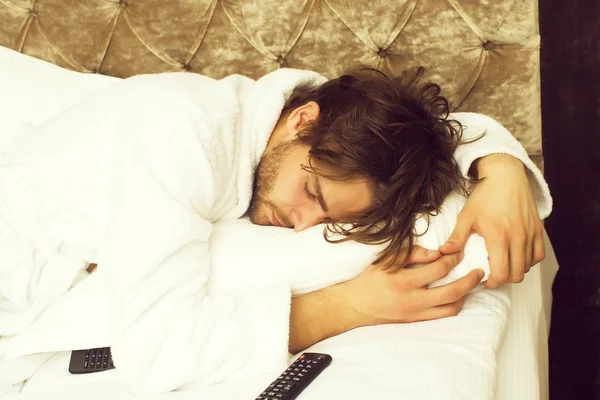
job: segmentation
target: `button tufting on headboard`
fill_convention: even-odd
[[[361,63],[396,74],[409,67],[424,65],[427,74],[441,84],[454,109],[480,112],[496,118],[515,134],[531,155],[541,164],[541,131],[537,0],[476,1],[466,0],[380,0],[374,1],[312,0],[0,0],[0,44],[74,70],[124,77],[145,73],[186,70],[219,78],[236,73],[256,78],[281,67],[313,69],[329,77],[336,76]]]
[[[377,53],[378,56],[382,58],[386,58],[388,55],[387,50],[385,49],[380,48]]]
[[[496,44],[490,41],[487,41],[483,43],[483,48],[488,51],[490,51],[494,50],[497,46]]]
[[[286,58],[283,56],[279,56],[277,59],[277,63],[278,63],[280,68],[287,68],[288,66],[288,64]]]

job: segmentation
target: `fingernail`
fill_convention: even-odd
[[[428,256],[435,256],[439,255],[439,254],[438,250],[428,250],[427,253]]]
[[[459,253],[459,261],[462,261],[464,258],[464,252],[462,249]]]

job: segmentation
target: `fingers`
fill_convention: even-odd
[[[540,222],[536,229],[536,233],[532,241],[531,246],[528,250],[530,257],[530,263],[526,265],[525,272],[527,273],[534,266],[540,262],[545,258],[545,247],[543,226]]]
[[[534,233],[528,241],[527,240],[526,248],[524,256],[525,256],[524,267],[524,273],[525,275],[529,271],[533,264],[533,260],[534,256],[533,254],[535,235]]]
[[[534,265],[542,261],[545,257],[544,229],[542,224],[540,222],[537,228],[536,234],[533,245],[533,259],[532,264]]]
[[[459,213],[456,225],[452,233],[446,242],[446,243],[439,247],[440,252],[443,254],[448,254],[456,252],[464,248],[467,241],[473,230],[472,226],[474,219],[467,213],[463,212]]]
[[[447,276],[450,271],[459,264],[464,257],[464,251],[458,251],[460,252],[442,256],[437,260],[420,267],[403,270],[403,281],[408,283],[413,289],[424,287]]]
[[[509,253],[510,255],[509,259],[510,265],[509,281],[515,283],[519,283],[523,281],[525,273],[526,264],[528,262],[528,254],[531,254],[531,245],[527,242],[530,242],[525,232],[519,232],[514,234],[510,243]],[[531,243],[533,240],[532,236]]]
[[[485,284],[486,287],[494,289],[500,286],[509,279],[510,275],[509,254],[509,242],[506,236],[497,236],[492,240],[486,241],[486,245],[491,273]]]
[[[544,258],[545,254],[545,248],[543,236],[543,227],[539,221],[533,233],[528,237],[524,235],[514,235],[510,247],[510,282],[519,283],[523,281],[526,273],[530,270],[532,266],[536,264]]]
[[[413,264],[426,263],[430,263],[438,259],[439,259],[440,255],[439,251],[427,249],[417,245],[415,245],[412,252],[407,261],[407,265]]]
[[[427,300],[426,306],[430,307],[447,305],[457,302],[474,289],[480,282],[484,275],[484,271],[478,269],[471,272],[465,276],[449,284],[424,291]]]
[[[412,251],[406,260],[407,261],[402,261],[408,249],[403,247],[398,255],[398,256],[394,253],[387,256],[379,263],[376,265],[382,265],[388,272],[393,273],[409,265],[416,264],[427,264],[437,260],[440,256],[439,251],[435,250],[427,249],[417,245],[414,245]]]
[[[416,314],[411,318],[409,322],[413,322],[431,320],[455,316],[459,313],[462,308],[464,304],[464,298],[462,298],[455,302],[448,304],[428,308]]]

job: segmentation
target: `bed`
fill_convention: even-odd
[[[0,109],[5,110],[3,130],[9,131],[24,121],[37,123],[110,83],[114,78],[153,72],[191,71],[219,78],[236,72],[256,78],[279,67],[308,68],[332,77],[357,64],[367,64],[395,74],[409,66],[424,65],[430,77],[440,82],[456,111],[476,111],[494,117],[516,135],[538,166],[543,167],[541,144],[538,18],[536,0],[492,2],[423,0],[370,2],[331,0],[285,1],[197,0],[161,2],[151,1],[1,0],[0,11]],[[534,400],[548,398],[548,368],[547,345],[551,300],[551,287],[558,265],[547,239],[547,258],[518,285],[507,285],[500,291],[482,291],[471,299],[459,317],[423,323],[360,328],[317,344],[309,350],[328,352],[336,362],[301,395],[300,399],[369,398]],[[61,352],[52,357],[24,386],[20,397],[25,399],[124,398],[133,397],[117,382],[114,371],[75,377],[67,372],[69,353]],[[276,375],[263,375],[161,395],[166,399],[253,399]],[[53,64],[15,53],[26,54]]]
[[[304,399],[394,399],[399,398],[422,399],[476,400],[487,399],[505,400],[548,399],[548,369],[547,340],[551,300],[551,284],[557,269],[556,259],[546,238],[549,251],[546,259],[533,269],[520,285],[507,285],[500,291],[478,292],[477,296],[471,296],[459,316],[442,320],[402,325],[391,325],[360,328],[318,343],[307,350],[330,353],[335,361],[299,398]],[[90,399],[112,397],[120,399],[136,398],[118,381],[114,371],[79,376],[68,374],[69,352],[58,352],[27,381],[21,392],[20,399],[78,399],[84,397]],[[199,387],[152,397],[167,399],[252,399],[278,375],[265,375],[227,380],[222,383],[206,387]]]
[[[556,259],[551,251],[545,260],[528,274],[524,282],[510,287],[511,310],[508,316],[508,330],[498,354],[497,385],[494,396],[480,397],[488,381],[477,387],[475,372],[481,359],[476,355],[461,366],[455,365],[453,356],[465,348],[459,344],[452,343],[454,351],[442,350],[438,354],[440,338],[431,333],[398,345],[398,338],[409,335],[397,326],[366,327],[329,339],[314,346],[310,350],[326,352],[332,355],[335,361],[320,378],[315,380],[298,399],[397,399],[400,393],[409,395],[401,398],[420,399],[480,399],[513,400],[548,399],[548,374],[547,341],[551,300],[550,285],[556,272]],[[68,373],[69,352],[61,352],[56,355],[35,374],[22,390],[22,399],[74,400],[84,398],[91,400],[107,398],[134,399],[117,381],[113,371],[74,377]],[[236,399],[252,399],[277,376],[267,375],[153,397],[168,400],[205,399],[223,400]],[[428,367],[424,375],[415,373],[414,369],[420,366]],[[447,377],[439,377],[433,369],[447,373]],[[429,345],[433,347],[433,351],[421,351]],[[415,359],[414,347],[421,350]],[[437,330],[446,328],[438,325]]]

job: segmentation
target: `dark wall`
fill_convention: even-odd
[[[542,41],[541,61],[542,83],[542,112],[545,171],[554,199],[554,210],[546,225],[561,267],[554,285],[554,300],[550,338],[550,400],[577,400],[600,399],[600,102],[600,0],[540,0],[540,26]]]

